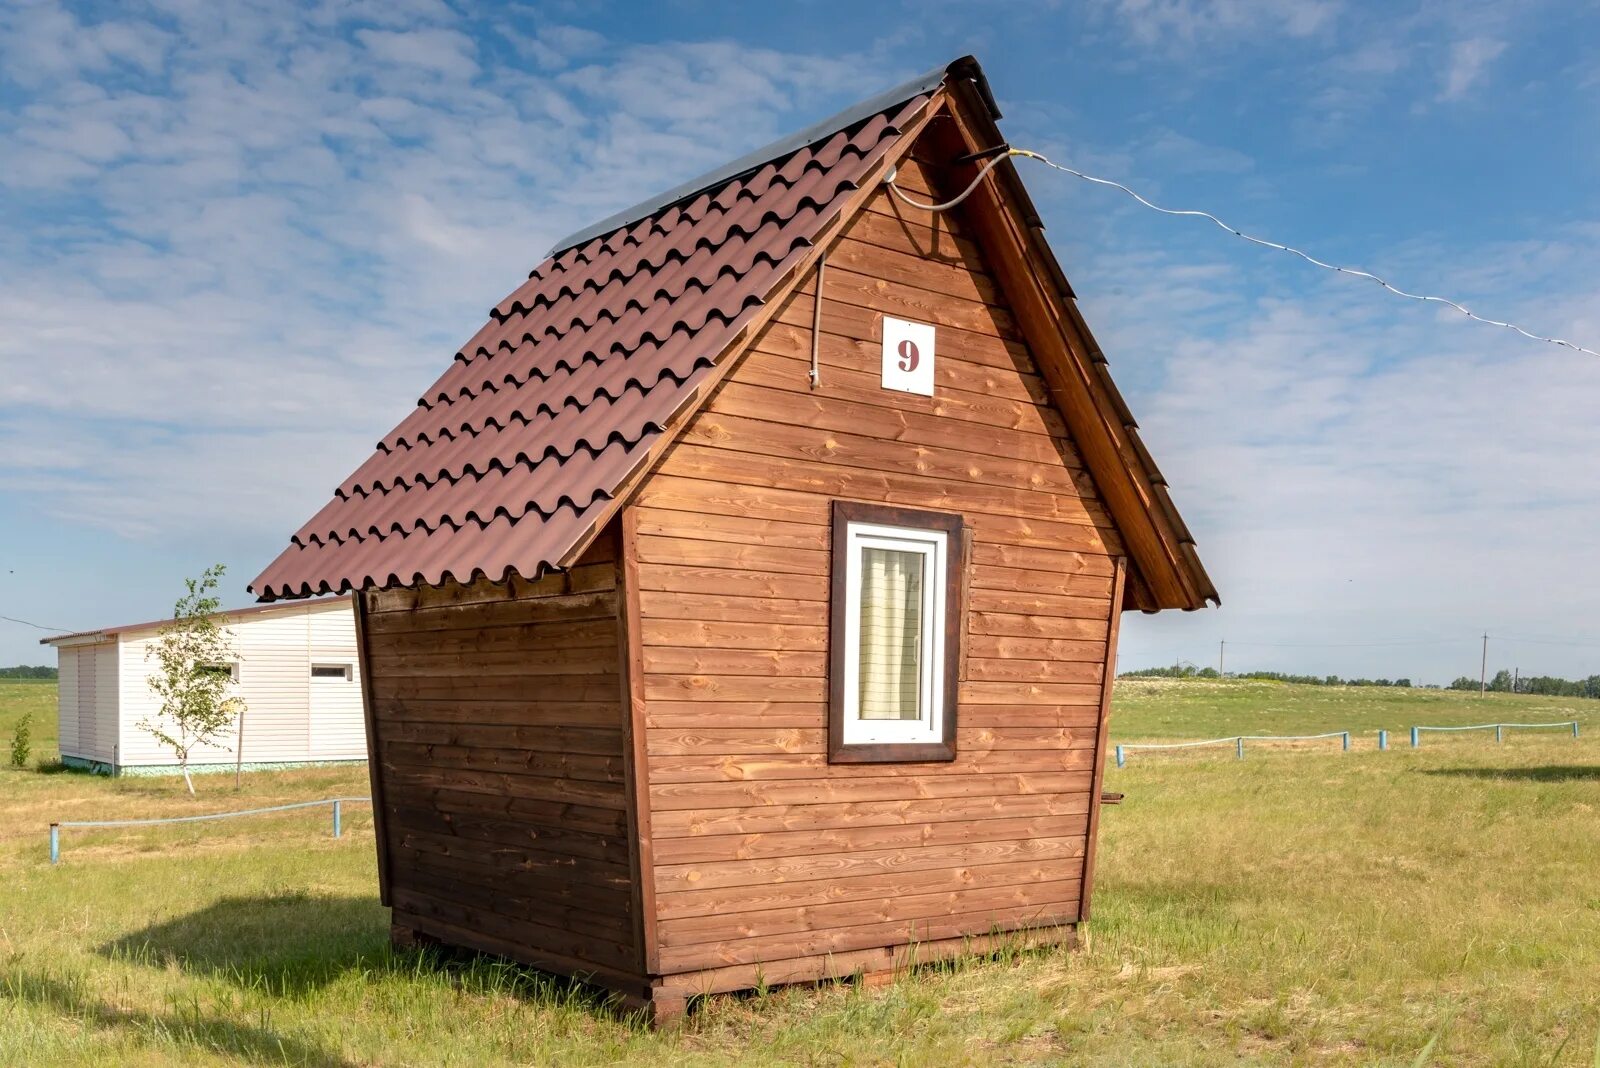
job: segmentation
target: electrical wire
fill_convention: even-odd
[[[1451,645],[1466,640],[1458,638],[1443,638],[1439,639],[1408,639],[1385,641],[1351,642],[1320,642],[1298,643],[1268,642],[1228,639],[1226,644],[1262,648],[1385,648],[1399,646],[1416,646]],[[1475,642],[1479,639],[1475,635],[1471,640]]]
[[[939,204],[927,204],[916,201],[903,192],[895,183],[898,168],[892,168],[884,180],[894,195],[910,206],[936,213],[944,212],[959,205],[971,195],[982,181],[993,169],[1010,156],[1027,154],[1023,150],[1011,149],[993,157],[979,171],[969,186],[953,199]]]
[[[59,633],[72,633],[64,628],[51,627],[12,617],[0,615],[0,620],[11,622],[35,628],[43,631]]]
[[[962,203],[1001,160],[1018,156],[1031,159],[1087,182],[1120,190],[1147,208],[1170,216],[1191,216],[1208,220],[1227,232],[1248,242],[1294,255],[1313,265],[1333,272],[1371,280],[1395,295],[1419,302],[1442,304],[1478,322],[1511,330],[1529,339],[1562,347],[1600,358],[1600,352],[1563,339],[1534,333],[1510,322],[1495,320],[1478,315],[1457,302],[1440,296],[1412,293],[1397,287],[1372,272],[1325,262],[1299,249],[1247,233],[1230,225],[1211,213],[1192,209],[1171,209],[1152,202],[1122,183],[1088,174],[1053,161],[1039,153],[1024,149],[1011,148],[989,161],[964,191],[953,199],[942,204],[922,203],[906,195],[895,183],[893,170],[885,180],[892,192],[908,205],[935,213],[945,211]]]
[[[1518,644],[1528,644],[1585,648],[1600,648],[1600,643],[1592,641],[1573,641],[1549,639],[1490,635],[1490,640]]]

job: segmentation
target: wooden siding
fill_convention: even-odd
[[[239,616],[222,628],[232,640],[239,665],[239,679],[234,691],[246,704],[242,758],[246,762],[288,763],[325,760],[362,759],[367,755],[361,719],[360,670],[356,656],[353,613],[348,600],[284,604],[282,609]],[[155,718],[159,705],[147,682],[157,663],[149,653],[159,637],[154,628],[127,632],[120,637],[120,704],[109,728],[120,734],[120,765],[172,765],[173,755],[137,725],[145,717]],[[235,731],[230,727],[212,744],[195,750],[194,763],[234,764]],[[318,680],[315,703],[310,670],[313,663],[352,665],[350,682]]]
[[[828,250],[819,341],[820,385],[808,388],[815,278],[788,299],[644,483],[630,507],[639,606],[645,761],[660,972],[683,990],[733,988],[759,963],[765,975],[814,978],[827,973],[826,957],[864,960],[880,948],[1077,920],[1084,871],[1117,559],[1123,550],[994,279],[956,214],[904,213],[881,191]],[[830,502],[835,498],[959,513],[974,532],[954,763],[829,765],[826,754]],[[886,391],[880,385],[880,325],[884,313],[937,325],[936,395],[930,398]],[[905,188],[931,193],[914,160],[899,171]]]
[[[643,984],[629,835],[615,540],[602,538],[571,571],[539,580],[367,593],[364,639],[375,757],[375,797],[381,806],[379,852],[395,925],[454,944],[501,954],[567,974],[586,975],[639,997]]]

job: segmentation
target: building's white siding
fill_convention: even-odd
[[[95,689],[96,759],[113,764],[118,760],[118,733],[117,728],[120,693],[119,666],[119,650],[116,643],[110,642],[94,646],[96,684]]]
[[[64,647],[59,650],[58,711],[59,748],[63,756],[111,764],[116,761],[118,680],[117,675],[118,652],[115,640]]]
[[[63,756],[81,756],[79,749],[77,680],[78,676],[79,652],[78,647],[59,647],[58,652],[58,713],[59,749]]]
[[[311,613],[307,618],[311,665],[348,667],[348,678],[310,678],[310,747],[313,752],[328,754],[320,759],[363,759],[366,755],[366,741],[362,699],[360,668],[353,625],[353,613]]]
[[[242,760],[247,764],[362,759],[366,754],[358,669],[336,689],[322,679],[313,700],[312,663],[356,663],[353,612],[348,599],[330,603],[287,605],[282,609],[241,616],[223,628],[231,636],[238,663],[238,682],[232,692],[244,701]],[[159,636],[154,627],[121,635],[121,665],[120,765],[172,765],[173,755],[137,724],[157,715],[158,703],[147,682],[155,660],[147,655]],[[191,762],[231,764],[235,761],[235,730],[230,729],[213,744],[191,754]]]

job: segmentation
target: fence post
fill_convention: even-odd
[[[1381,728],[1378,732],[1378,747],[1379,751],[1386,751],[1388,748],[1388,731]]]
[[[1571,724],[1573,738],[1579,738],[1579,723],[1575,719]]]
[[[1503,743],[1503,724],[1495,724],[1495,734],[1497,743]]]
[[[1410,729],[1410,743],[1412,748],[1415,748],[1419,746],[1419,738],[1420,732],[1418,727],[1414,726]]]
[[[53,865],[59,863],[59,823],[51,822],[49,829],[49,841],[50,863]]]
[[[1242,760],[1244,759],[1244,736],[1239,736],[1236,740],[1237,759]]]
[[[342,832],[341,809],[341,800],[335,799],[332,804],[332,829],[333,837],[340,838]]]
[[[1342,735],[1342,751],[1349,751],[1350,747],[1350,733],[1346,730]]]
[[[1125,766],[1125,758],[1123,745],[1119,744],[1115,746],[1115,760],[1117,768],[1121,768]]]

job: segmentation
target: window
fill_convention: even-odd
[[[239,678],[239,665],[235,662],[225,663],[199,664],[196,672],[206,674],[213,674],[225,676],[235,683]]]
[[[353,676],[352,666],[348,664],[312,664],[311,669],[311,677],[315,679],[333,679],[345,681],[351,681]]]
[[[965,565],[962,521],[959,516],[837,501],[833,510],[833,576],[831,609],[829,755],[833,762],[933,761],[954,759],[962,575]]]

